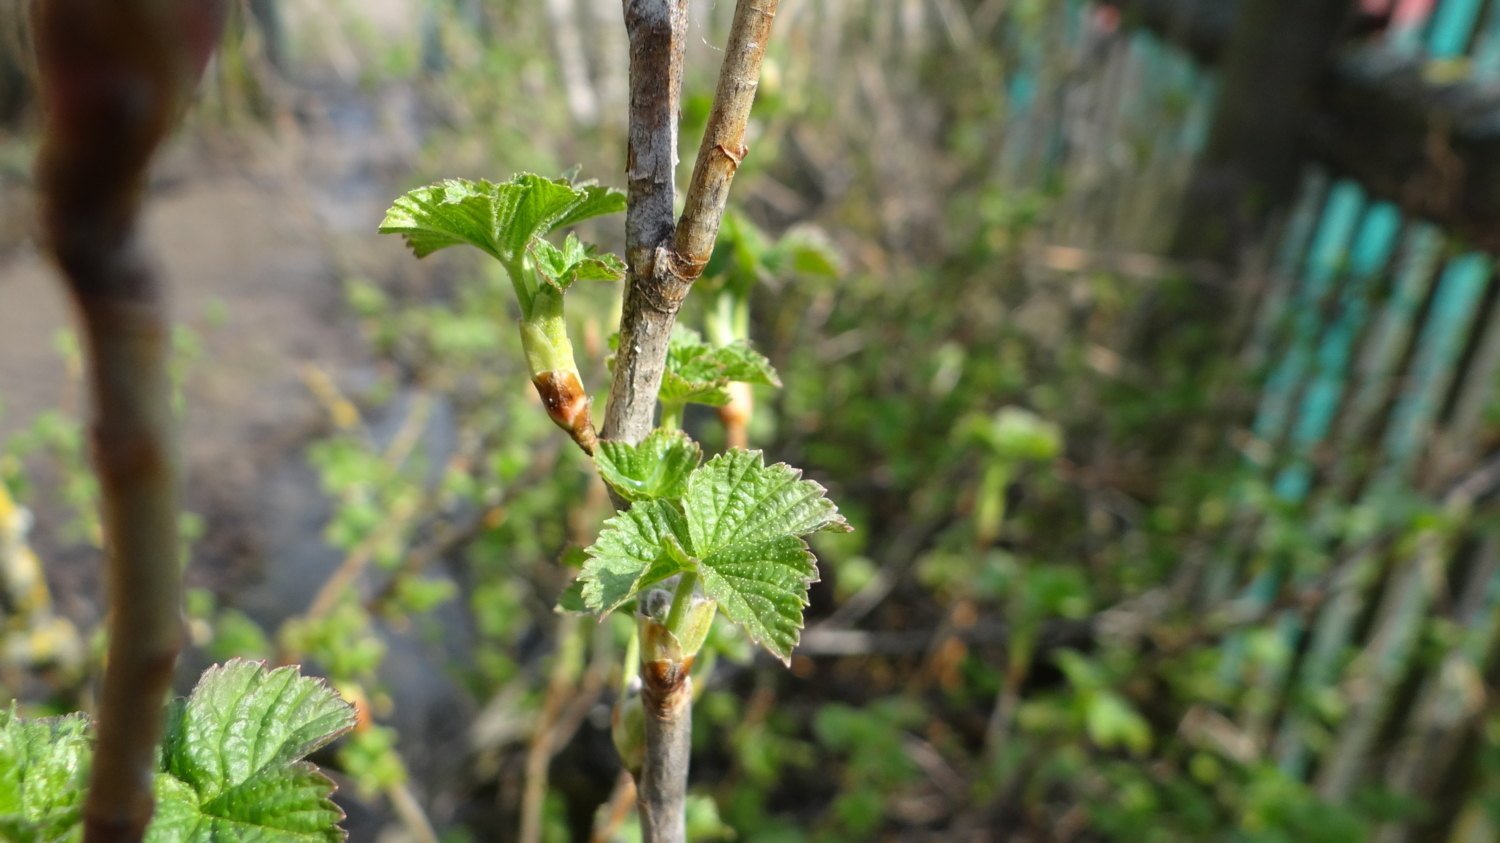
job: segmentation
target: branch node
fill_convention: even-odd
[[[715,149],[731,162],[732,170],[736,171],[748,154],[749,150],[747,146],[742,143],[738,145],[737,149],[731,149],[723,143],[715,144]]]

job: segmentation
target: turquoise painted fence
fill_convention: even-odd
[[[1441,802],[1443,783],[1484,724],[1500,629],[1500,524],[1483,483],[1499,449],[1500,291],[1494,256],[1471,251],[1439,229],[1310,166],[1271,255],[1243,359],[1262,374],[1240,502],[1199,587],[1204,605],[1235,604],[1276,618],[1270,633],[1245,633],[1227,640],[1220,672],[1234,718],[1266,759],[1335,800],[1369,787]],[[1006,90],[1013,131],[1003,161],[1017,183],[1063,185],[1054,241],[1099,252],[1158,251],[1170,234],[1171,214],[1212,114],[1215,80],[1170,46],[1145,33],[1109,33],[1089,3],[1071,0],[1054,6],[1049,25],[1073,47],[1066,55],[1045,55],[1038,41],[1016,45],[1020,59]],[[1500,0],[1438,0],[1425,15],[1385,35],[1379,47],[1500,84]],[[1380,843],[1425,839],[1500,840],[1500,830],[1478,797],[1426,825],[1392,823],[1379,832]],[[1313,611],[1272,609],[1288,592],[1323,595]],[[1314,553],[1293,553],[1276,537],[1290,530]]]

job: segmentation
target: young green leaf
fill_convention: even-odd
[[[780,386],[781,382],[770,362],[742,339],[721,347],[709,346],[696,332],[680,327],[673,331],[659,397],[663,404],[670,406],[691,403],[722,406],[730,402],[728,383],[737,381],[766,386]]]
[[[850,529],[820,484],[802,479],[800,471],[784,464],[766,465],[759,451],[732,451],[714,458],[691,474],[679,510],[671,501],[646,501],[607,522],[582,573],[585,603],[596,611],[608,613],[644,588],[682,571],[692,571],[700,576],[706,595],[753,639],[786,662],[800,635],[809,584],[817,579],[816,562],[802,537],[818,531]]]
[[[680,547],[687,530],[681,513],[670,501],[646,500],[606,521],[598,539],[586,551],[590,557],[579,577],[583,584],[582,594],[586,607],[602,615],[612,611],[633,598],[642,589],[682,571]]]
[[[616,281],[624,277],[627,268],[622,260],[613,254],[596,252],[592,247],[585,246],[575,235],[569,234],[561,248],[541,238],[533,239],[528,247],[528,251],[540,276],[561,291],[566,291],[575,281],[582,280]]]
[[[595,456],[596,465],[602,478],[622,497],[631,501],[681,498],[685,491],[689,475],[701,461],[701,447],[682,431],[656,429],[637,445],[611,440],[602,441]]]
[[[532,174],[522,174],[505,183],[451,179],[430,186],[414,189],[396,200],[378,229],[382,233],[401,234],[419,258],[441,249],[468,242],[507,264],[516,262],[532,239],[592,217],[621,212],[626,206],[623,192],[591,184],[574,185],[566,180],[551,180]]]
[[[329,798],[334,785],[303,757],[354,727],[354,708],[340,699],[323,681],[301,676],[293,666],[269,670],[261,663],[234,660],[206,671],[189,698],[171,706],[163,749],[164,773],[157,778],[156,791],[160,804],[150,829],[153,839],[190,841],[209,839],[315,841],[338,841],[345,838],[337,824],[344,814]]]
[[[22,843],[41,843],[74,839],[78,828],[91,751],[87,717],[79,714],[30,721],[17,718],[13,704],[9,711],[0,710],[0,839]]]
[[[824,233],[814,228],[806,227],[792,228],[774,242],[742,214],[726,213],[714,252],[704,272],[704,279],[712,287],[722,286],[737,297],[746,297],[756,285],[778,279],[785,281],[791,276],[833,278],[843,274],[842,258]]]
[[[755,351],[746,340],[738,340],[727,345],[714,349],[710,357],[716,365],[720,367],[724,377],[731,381],[748,383],[755,385],[778,387],[782,385],[779,377],[767,358]]]

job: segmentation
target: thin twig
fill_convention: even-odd
[[[725,209],[731,184],[739,166],[749,151],[745,143],[746,130],[773,22],[778,6],[778,0],[740,0],[737,4],[714,101],[687,194],[684,210],[676,232],[674,268],[689,273],[681,278],[689,284],[699,275],[711,256]]]
[[[392,509],[380,524],[350,550],[338,568],[325,580],[302,617],[305,621],[319,620],[327,616],[349,592],[382,546],[411,526],[435,503],[436,495],[429,493],[417,498],[402,498]],[[283,663],[297,659],[297,654],[283,654]]]
[[[735,171],[746,154],[745,133],[778,0],[738,0],[715,98],[679,224],[673,226],[672,215],[683,58],[687,31],[687,0],[625,0],[625,21],[630,43],[631,98],[627,182],[626,259],[629,268],[611,396],[604,427],[604,437],[638,443],[652,427],[671,331],[680,305],[711,255]],[[679,662],[642,661],[646,754],[637,795],[644,839],[649,843],[681,843],[685,834],[685,802],[691,739],[691,660]]]
[[[390,801],[392,808],[416,843],[438,843],[439,837],[408,782],[402,782],[386,788],[386,796]]]
[[[629,772],[622,770],[609,799],[596,823],[596,827],[590,839],[591,843],[609,843],[615,838],[615,834],[629,816],[630,810],[636,799],[636,789],[634,781]]]
[[[554,727],[568,699],[574,693],[580,667],[581,630],[578,617],[564,614],[557,618],[558,642],[543,706],[535,721],[525,763],[525,782],[523,794],[519,843],[538,843],[542,838],[543,811],[548,782],[548,771],[556,746]]]

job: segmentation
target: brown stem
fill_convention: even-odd
[[[651,431],[670,335],[679,307],[711,256],[735,172],[746,154],[745,133],[778,0],[738,0],[713,105],[679,223],[674,227],[671,218],[683,52],[687,24],[685,0],[626,0],[626,22],[631,44],[631,103],[626,256],[629,268],[612,392],[602,436],[636,443]]]
[[[139,840],[152,813],[151,784],[162,723],[162,709],[182,642],[181,585],[177,515],[178,482],[170,397],[168,321],[158,300],[136,301],[78,297],[89,351],[94,412],[94,456],[101,487],[108,550],[109,650],[99,707],[98,737],[85,813],[86,841]]]
[[[746,129],[779,0],[738,0],[715,96],[675,237],[676,264],[692,274],[684,279],[689,284],[698,276],[711,257],[735,173],[748,152],[745,142]]]
[[[625,21],[630,43],[630,118],[627,181],[626,259],[629,268],[612,389],[602,436],[637,443],[651,430],[672,328],[679,308],[712,253],[734,174],[746,151],[744,136],[778,0],[738,0],[716,94],[679,225],[674,226],[672,217],[683,60],[687,31],[687,0],[625,0]],[[646,725],[646,755],[637,792],[643,835],[647,843],[680,843],[685,837],[685,801],[691,742],[691,661],[642,661]]]
[[[107,4],[86,0],[44,0],[36,6],[35,26],[40,96],[46,119],[37,173],[42,233],[75,304],[87,351],[93,408],[94,460],[100,483],[108,561],[109,648],[98,713],[98,736],[84,813],[86,843],[141,840],[153,811],[152,783],[166,697],[182,639],[177,463],[168,366],[170,325],[162,286],[138,239],[137,222],[148,162],[185,103],[222,25],[225,7],[219,0],[118,0]]]
[[[687,35],[687,0],[625,0],[625,22],[630,44],[630,106],[627,184],[626,253],[628,271],[613,382],[602,436],[638,443],[651,429],[672,326],[688,286],[671,282],[658,268],[669,251],[674,229],[673,218],[674,186],[684,49]]]
[[[685,843],[685,796],[690,761],[692,720],[692,682],[690,676],[692,662],[691,658],[682,662],[642,661],[642,692],[644,708],[646,753],[638,788],[637,800],[643,837],[647,843]]]

